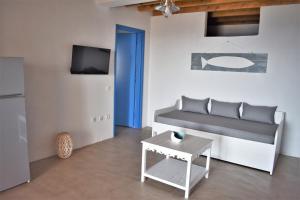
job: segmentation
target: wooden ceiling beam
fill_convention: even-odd
[[[212,13],[209,13],[208,18],[207,26],[208,25],[223,25],[232,24],[230,25],[237,24],[259,24],[260,19],[260,15],[259,14],[257,15],[239,16],[235,16],[217,17],[211,17],[212,15]]]
[[[252,9],[259,8],[263,6],[281,5],[288,4],[299,4],[300,0],[258,0],[254,1],[242,2],[229,3],[225,3],[213,5],[192,6],[190,7],[181,7],[180,11],[173,14],[187,13],[198,12],[209,12],[224,11],[233,10],[248,9]],[[159,12],[154,11],[153,14],[154,16],[161,15],[161,13]]]
[[[212,17],[220,17],[237,16],[244,16],[255,15],[259,15],[260,13],[260,8],[256,8],[252,9],[240,9],[236,10],[220,11],[213,12],[209,15]]]
[[[249,0],[188,0],[180,0],[175,2],[177,6],[182,7],[180,8],[187,7],[200,6],[213,5],[227,3],[247,2],[251,1]],[[156,1],[152,3],[154,4],[145,4],[147,5],[142,4],[138,6],[138,10],[141,11],[153,11],[155,7],[156,6],[160,4],[160,1]]]

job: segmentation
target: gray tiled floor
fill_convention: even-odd
[[[33,179],[30,184],[25,184],[7,191],[0,193],[0,200],[42,200],[55,199],[74,200],[95,199],[99,200],[122,199],[138,200],[143,199],[148,200],[152,199],[154,200],[183,199],[185,192],[151,180],[147,180],[144,184],[140,183],[140,170],[141,148],[140,141],[145,138],[150,137],[151,129],[138,129],[118,128],[116,138],[92,145],[88,147],[75,151],[72,157],[66,160],[60,160],[55,157],[35,162],[31,166],[32,177]],[[216,160],[212,160],[210,177],[201,181],[194,189],[191,194],[190,199],[199,199],[203,200],[214,199],[278,199],[287,200],[291,199],[296,200],[300,199],[300,159],[283,156],[281,156],[273,176],[270,176],[268,173],[232,164]],[[153,163],[159,159],[154,154],[150,154],[149,161]],[[201,158],[198,162],[204,162],[206,158]]]

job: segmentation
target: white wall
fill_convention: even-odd
[[[94,0],[98,3],[104,5],[102,6],[113,7],[117,7],[122,6],[135,4],[149,2],[154,0]]]
[[[286,125],[283,144],[282,153],[288,155],[300,157],[300,102],[299,104],[300,95],[299,90],[300,80],[299,76],[300,72],[299,62],[300,48],[300,5],[290,5],[292,6],[269,7],[265,7],[261,9],[261,19],[259,36],[234,37],[204,37],[205,25],[205,13],[196,13],[175,15],[167,19],[160,17],[152,17],[151,22],[150,72],[149,105],[148,122],[150,126],[153,116],[153,110],[174,104],[176,99],[183,95],[196,98],[204,98],[209,97],[226,101],[245,101],[252,104],[265,105],[278,105],[280,110],[287,112]],[[218,53],[235,52],[239,53],[246,52],[260,52],[269,54],[267,74],[236,73],[226,72],[191,71],[191,52],[213,52]],[[226,43],[227,40],[237,45],[231,45]]]
[[[55,154],[55,135],[61,131],[67,131],[72,134],[76,148],[80,147],[113,137],[113,76],[115,37],[115,27],[116,23],[146,30],[146,34],[144,108],[143,112],[147,115],[148,62],[150,15],[145,13],[141,13],[132,8],[121,8],[111,9],[102,7],[93,0],[0,0],[0,56],[18,56],[25,57],[25,86],[27,99],[26,103],[28,126],[30,160],[37,160]],[[69,70],[71,62],[72,44],[87,45],[112,49],[110,75],[106,76],[92,75],[88,76],[78,75],[70,75]],[[111,114],[111,119],[104,122],[92,123],[91,118],[98,115]],[[105,90],[107,86],[112,87],[110,91]],[[146,116],[142,122],[146,123]]]

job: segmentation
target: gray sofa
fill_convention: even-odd
[[[167,130],[182,131],[197,136],[209,138],[214,140],[212,152],[212,157],[239,164],[263,170],[268,171],[272,174],[280,149],[281,139],[283,128],[285,113],[276,111],[276,107],[256,106],[252,106],[246,103],[242,107],[240,103],[232,103],[220,102],[213,100],[209,103],[208,99],[202,100],[187,99],[194,101],[193,104],[186,104],[184,97],[178,101],[175,106],[165,108],[155,111],[153,126],[153,136]]]
[[[201,114],[192,112],[188,112],[179,110],[175,110],[165,113],[159,114],[154,121],[161,123],[166,124],[197,130],[233,137],[249,140],[266,143],[273,144],[274,142],[275,135],[278,125],[276,124],[269,124],[240,119],[236,119],[227,117],[213,115]]]

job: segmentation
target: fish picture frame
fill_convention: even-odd
[[[264,53],[192,53],[192,57],[191,68],[193,70],[219,71],[232,72],[237,72],[258,73],[267,73],[267,68],[268,54]]]

